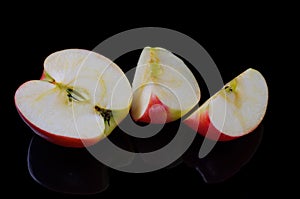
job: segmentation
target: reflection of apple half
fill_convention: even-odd
[[[109,181],[108,168],[92,156],[89,151],[82,148],[81,149],[67,148],[52,144],[37,136],[33,136],[28,151],[27,162],[28,170],[32,178],[38,183],[44,187],[56,192],[72,194],[78,194],[82,195],[99,193],[107,189],[109,185]]]
[[[15,102],[18,112],[27,124],[39,135],[54,143],[64,146],[73,147],[81,147],[94,144],[109,134],[128,113],[131,102],[131,87],[127,78],[118,66],[108,59],[101,55],[91,51],[76,49],[70,49],[57,52],[50,55],[44,62],[44,73],[41,80],[34,80],[26,82],[18,88],[15,94]]]
[[[180,118],[193,108],[200,99],[200,90],[197,82],[194,76],[182,60],[167,50],[162,48],[155,48],[145,47],[140,56],[134,77],[133,84],[133,99],[131,111],[131,115],[134,120],[137,121],[149,123],[161,123],[170,122]]]
[[[255,129],[261,122],[265,114],[268,102],[268,88],[264,77],[256,70],[252,69],[248,69],[228,83],[219,91],[209,99],[183,122],[196,131],[210,139],[224,141],[234,139],[249,133]]]

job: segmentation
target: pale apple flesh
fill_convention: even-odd
[[[166,49],[145,47],[141,53],[135,73],[132,85],[133,89],[133,98],[131,110],[130,112],[133,120],[148,123],[161,123],[170,122],[179,119],[189,111],[197,104],[200,99],[200,89],[196,80],[192,73],[182,60]]]
[[[123,120],[128,113],[131,102],[131,87],[125,75],[118,66],[108,59],[99,54],[90,51],[78,49],[70,49],[54,53],[47,57],[44,64],[44,71],[41,80],[35,80],[29,81],[20,86],[15,94],[15,103],[18,111],[26,123],[39,135],[53,143],[68,147],[81,147],[93,145],[110,134],[115,127]]]
[[[266,112],[268,101],[268,88],[265,80],[261,73],[256,70],[250,68],[238,76],[228,83],[219,91],[209,99],[185,120],[184,123],[202,135],[213,140],[225,141],[232,140],[252,132],[262,121]]]

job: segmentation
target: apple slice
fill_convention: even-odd
[[[141,122],[152,123],[161,123],[170,122],[179,119],[194,107],[200,99],[200,89],[194,76],[183,61],[169,51],[165,49],[157,47],[158,48],[145,47],[141,53],[135,73],[132,86],[133,88],[133,98],[131,110],[130,112],[133,120]]]
[[[120,68],[110,60],[99,54],[87,50],[75,49],[68,49],[56,52],[47,57],[44,63],[44,72],[41,80],[34,80],[26,82],[18,88],[15,94],[15,105],[20,115],[29,126],[39,135],[47,140],[56,144],[68,147],[82,147],[94,144],[111,133],[111,132],[125,117],[129,111],[132,96],[130,83]]]
[[[250,68],[242,73],[224,86],[223,88],[210,98],[184,121],[184,123],[202,135],[213,140],[226,141],[238,138],[251,132],[260,124],[265,114],[268,102],[268,88],[265,80],[261,73],[256,70]]]

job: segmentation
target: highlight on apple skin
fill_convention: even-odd
[[[33,80],[23,83],[17,90],[14,97],[16,108],[21,117],[30,128],[37,134],[49,141],[56,144],[67,147],[84,147],[92,145],[109,135],[112,131],[126,116],[129,112],[132,99],[132,95],[130,83],[125,75],[117,65],[107,58],[97,53],[91,51],[80,49],[67,49],[50,54],[44,61],[44,71],[40,80]]]
[[[149,123],[156,123],[161,124],[177,120],[183,116],[193,108],[197,104],[200,99],[200,89],[196,79],[192,73],[182,60],[166,49],[158,47],[145,47],[142,52],[139,58],[132,85],[133,91],[133,99],[130,114],[134,121]]]
[[[268,101],[268,86],[262,74],[255,69],[249,68],[231,81],[227,83],[224,87],[211,97],[193,113],[183,121],[184,123],[203,136],[212,140],[225,141],[232,140],[245,135],[251,132],[260,124],[264,117],[266,112]]]

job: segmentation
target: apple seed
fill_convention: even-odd
[[[73,100],[72,99],[79,102],[82,101],[86,101],[87,99],[82,95],[78,92],[72,89],[72,88],[67,88],[66,90],[68,98],[69,96],[69,101]]]
[[[95,108],[96,111],[103,117],[105,122],[107,122],[108,126],[110,126],[110,119],[112,116],[112,112],[111,110],[102,108],[96,105]]]
[[[228,85],[223,88],[228,92],[232,92],[234,90],[231,88],[232,87]]]

